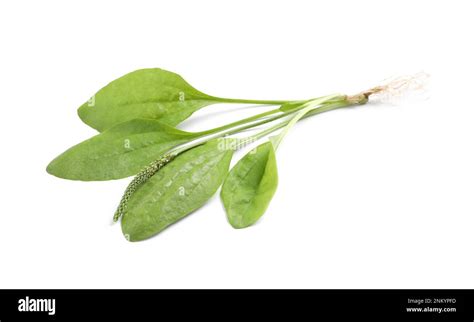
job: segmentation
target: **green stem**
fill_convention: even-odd
[[[251,121],[259,120],[263,117],[279,112],[279,109],[277,109],[266,112],[235,122],[228,124],[224,126],[208,130],[202,132],[198,132],[199,138],[208,135],[212,135],[202,140],[197,140],[185,146],[178,147],[170,152],[175,155],[179,154],[187,150],[202,144],[212,139],[218,138],[233,134],[268,123],[298,112],[307,106],[303,105],[269,118],[261,120],[258,122],[251,123]],[[308,116],[317,114],[353,104],[341,96],[341,100],[338,101],[330,100],[321,106],[309,111],[303,118]],[[287,125],[291,120],[283,121],[277,125],[258,133],[253,136],[243,139],[246,142],[254,141],[278,129]],[[239,127],[238,125],[244,125]]]
[[[252,123],[250,122],[243,123],[241,127],[230,127],[229,131],[222,132],[219,136],[228,135],[230,135],[241,131],[259,126],[277,120],[286,116],[294,113],[299,110],[301,108],[297,108],[288,112],[283,112],[280,114],[273,117],[268,118],[260,120],[260,121]],[[249,123],[251,124],[246,124]]]
[[[277,113],[281,111],[280,110],[279,108],[265,112],[253,116],[221,126],[207,130],[195,133],[198,134],[196,135],[203,136],[216,133],[222,131],[241,125],[249,123],[260,119]]]
[[[189,144],[184,146],[178,147],[170,152],[171,154],[176,155],[181,153],[191,148],[195,147],[204,143],[212,139],[218,138],[237,133],[247,129],[253,128],[276,120],[282,118],[286,116],[294,113],[302,108],[296,108],[287,112],[283,112],[279,115],[270,118],[262,119],[264,117],[279,112],[279,109],[272,110],[267,112],[256,115],[252,117],[235,122],[219,127],[201,132],[197,132],[197,140]],[[198,140],[204,136],[209,136],[202,140]],[[257,120],[261,121],[251,123]]]
[[[255,135],[250,136],[243,139],[240,139],[236,147],[236,151],[237,150],[250,143],[254,142],[267,135],[281,128],[286,126],[288,123],[286,120],[275,125],[255,134]]]
[[[223,99],[216,97],[215,100],[222,100],[236,102],[269,103],[273,103],[281,105],[290,103],[292,104],[296,104],[296,107],[284,110],[281,109],[281,107],[246,118],[221,126],[195,133],[199,137],[213,134],[230,129],[259,120],[277,113],[281,112],[281,114],[254,124],[239,128],[235,131],[226,132],[226,134],[233,134],[233,133],[267,123],[281,118],[294,113],[302,109],[303,105],[298,105],[298,103],[313,102],[322,101],[327,104],[340,101],[345,100],[346,96],[337,94],[339,95],[331,95],[313,99],[306,101],[264,101],[232,99]]]
[[[339,108],[352,106],[355,105],[351,103],[346,100],[342,101],[328,104],[315,109],[310,111],[302,117],[302,119],[318,114],[337,109]]]
[[[247,124],[259,120],[277,113],[281,112],[281,114],[267,119],[260,122],[252,125],[239,128],[239,131],[267,123],[281,118],[294,113],[302,109],[304,107],[296,105],[298,107],[287,110],[281,110],[281,107],[265,112],[237,121],[221,126],[199,132],[196,132],[197,136],[200,137],[207,135],[213,134],[218,132],[237,127],[237,126]],[[272,101],[281,105],[289,103],[295,104],[299,103],[303,103],[306,101]],[[225,133],[230,134],[235,133],[235,131]],[[333,100],[329,100],[328,102],[333,102]],[[264,102],[269,102],[268,100]]]
[[[281,105],[287,103],[293,102],[297,102],[298,101],[282,100],[259,100],[243,99],[239,99],[223,98],[215,97],[216,100],[223,103],[234,103],[251,104],[272,105]]]
[[[322,104],[330,104],[330,102],[337,103],[341,101],[346,101],[347,96],[344,96],[337,94],[321,98],[312,100],[308,102],[303,105],[303,109],[296,114],[291,120],[289,120],[287,125],[278,136],[272,138],[272,143],[274,144],[274,148],[277,149],[281,141],[287,134],[292,127],[305,115],[311,110],[315,108],[325,106]]]
[[[323,105],[319,107],[311,109],[304,114],[298,121],[302,119],[333,110],[340,109],[338,108],[348,107],[356,105],[361,105],[366,103],[368,101],[358,100],[354,100],[352,96],[350,99],[345,99],[337,101],[330,101]],[[259,132],[252,136],[242,139],[242,142],[239,142],[239,148],[247,144],[255,141],[260,139],[265,136],[275,131],[288,125],[293,119],[293,118],[281,122],[260,132]],[[292,111],[294,112],[299,111],[306,107],[302,106],[299,108]]]

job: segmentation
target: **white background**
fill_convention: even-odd
[[[468,1],[157,1],[3,1],[0,7],[1,178],[0,243],[0,288],[474,288],[474,216],[473,89],[472,7]],[[237,98],[302,99],[338,92],[354,93],[377,84],[386,77],[423,71],[431,74],[430,99],[406,99],[396,104],[376,103],[313,117],[297,125],[278,150],[280,185],[267,213],[255,227],[235,231],[227,222],[217,194],[205,207],[148,241],[130,244],[123,238],[119,225],[111,225],[111,218],[122,193],[130,179],[95,183],[65,181],[46,174],[45,168],[49,161],[67,148],[97,133],[76,116],[76,108],[108,82],[135,69],[158,66],[179,73],[196,88],[212,95]],[[180,127],[191,130],[207,128],[247,114],[253,110],[218,105],[201,110]]]

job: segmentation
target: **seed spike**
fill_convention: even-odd
[[[167,154],[162,157],[152,162],[138,173],[134,178],[129,184],[126,189],[123,195],[112,220],[116,223],[125,212],[129,201],[134,192],[144,183],[148,180],[167,164],[175,158],[176,154]]]

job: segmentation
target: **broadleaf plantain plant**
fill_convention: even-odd
[[[337,95],[330,97],[310,101],[302,105],[303,109],[297,113],[288,123],[278,136],[270,137],[268,142],[262,144],[244,156],[232,169],[226,178],[221,190],[221,199],[227,213],[229,223],[235,228],[244,228],[254,224],[265,212],[277,188],[278,182],[278,177],[275,153],[281,141],[293,125],[311,110],[320,104],[334,99],[338,100],[344,98]]]
[[[159,120],[163,123],[173,126],[178,125],[196,111],[206,106],[217,103],[238,103],[271,104],[278,105],[286,101],[253,100],[221,98],[205,94],[193,87],[177,74],[158,68],[136,70],[113,81],[100,90],[78,109],[78,114],[83,122],[101,132],[115,125],[137,118],[147,118]]]
[[[127,188],[114,215],[114,221],[121,220],[123,235],[130,241],[137,241],[149,238],[204,205],[222,185],[221,198],[230,224],[235,228],[244,228],[254,224],[265,212],[277,188],[278,178],[275,153],[282,139],[298,121],[309,116],[344,107],[366,104],[370,95],[401,88],[400,81],[376,87],[352,96],[336,94],[313,99],[292,101],[267,100],[229,99],[207,95],[195,89],[177,74],[159,68],[139,70],[128,74],[110,83],[79,108],[78,114],[83,121],[101,133],[72,147],[54,159],[46,168],[49,173],[58,177],[71,180],[94,181],[118,179],[136,175]],[[215,103],[244,103],[266,105],[278,105],[278,108],[200,132],[185,132],[174,127],[200,108]],[[235,151],[278,130],[282,131],[248,153],[229,171],[229,166]],[[264,129],[243,138],[236,136],[246,130],[254,130],[263,126]]]

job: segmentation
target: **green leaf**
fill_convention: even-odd
[[[113,81],[100,90],[87,102],[78,109],[78,114],[84,123],[100,131],[104,130],[120,123],[137,118],[147,118],[159,120],[163,123],[173,126],[178,124],[202,107],[215,103],[217,98],[205,94],[192,87],[180,75],[158,68],[136,70]]]
[[[184,152],[166,165],[140,187],[131,197],[121,222],[123,234],[129,241],[137,241],[146,239],[158,233],[164,229],[202,206],[211,198],[223,181],[228,169],[234,151],[233,147],[229,149],[223,142],[233,142],[228,139],[214,139],[204,144]]]
[[[173,147],[197,138],[199,134],[181,131],[155,120],[135,119],[116,126],[81,143],[67,150],[52,161],[47,167],[47,171],[51,174],[61,178],[86,181],[93,181],[118,179],[137,174],[143,168]]]
[[[225,180],[221,192],[221,199],[225,208],[229,223],[235,228],[245,228],[255,223],[265,212],[277,188],[278,182],[278,175],[274,148],[271,142],[267,142],[260,145],[242,158],[231,170]]]

